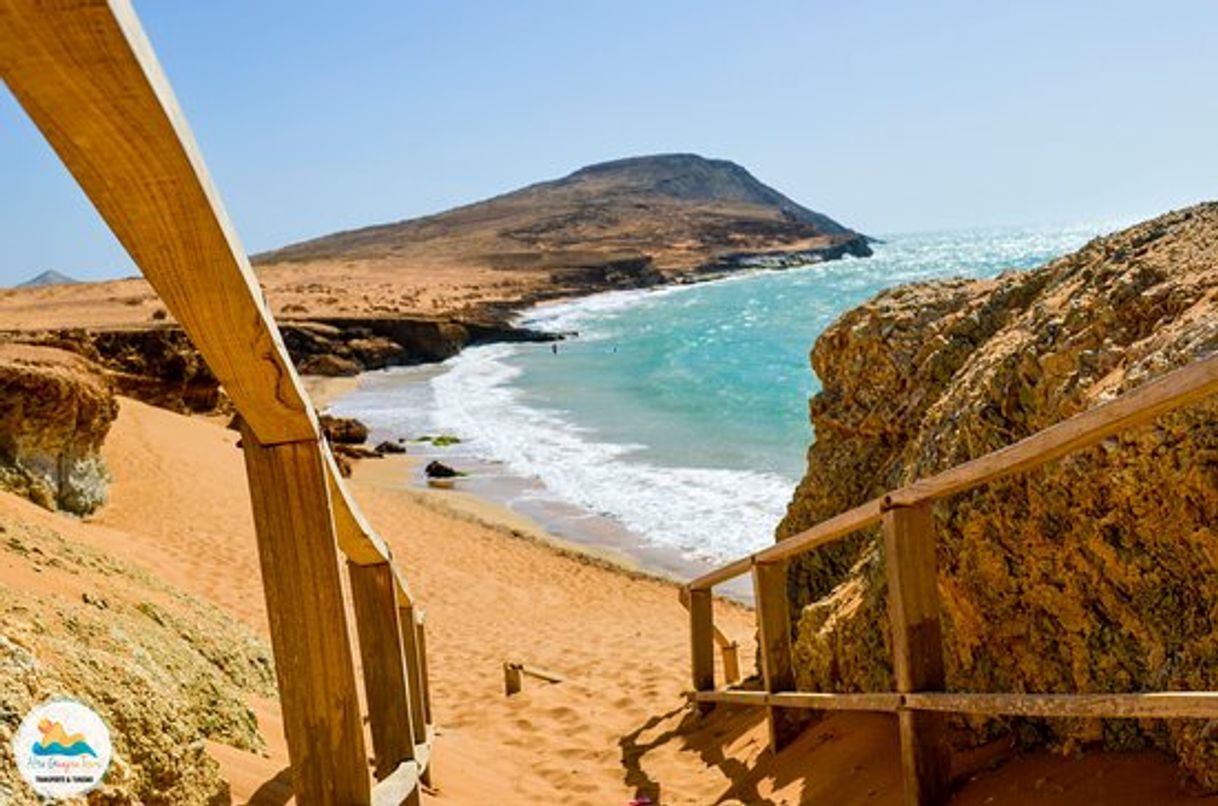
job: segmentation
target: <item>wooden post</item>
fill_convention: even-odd
[[[248,426],[242,425],[242,435],[285,730],[297,802],[312,804],[369,804],[371,790],[352,654],[341,587],[340,570],[327,484],[318,441],[295,442],[263,447]]]
[[[431,702],[426,640],[424,611],[418,609],[413,616],[415,628],[419,683],[419,695],[423,720],[425,727],[423,736],[430,736],[433,724],[433,715]],[[419,778],[425,786],[432,786],[434,763],[430,761]]]
[[[715,687],[714,666],[714,643],[712,594],[710,590],[689,589],[690,634],[691,638],[691,672],[692,684],[695,691],[713,691]],[[714,709],[714,703],[697,703],[697,713],[704,715]]]
[[[401,632],[403,639],[403,654],[406,664],[409,694],[411,702],[411,716],[414,734],[419,742],[426,738],[426,716],[423,701],[423,692],[422,669],[419,654],[417,627],[415,621],[414,608],[410,606],[401,606],[400,611]]]
[[[504,676],[504,682],[505,696],[512,696],[518,693],[522,690],[522,670],[519,664],[512,662],[506,662],[503,664]]]
[[[415,739],[412,726],[410,700],[399,619],[399,614],[392,570],[388,564],[360,565],[348,562],[348,566],[361,655],[365,692],[374,751],[376,777],[380,781],[395,771],[401,762],[415,759]]]
[[[889,603],[896,684],[898,693],[943,691],[945,683],[937,585],[936,544],[931,506],[929,502],[915,506],[890,509],[883,514]],[[946,716],[941,713],[904,710],[898,713],[905,803],[911,806],[932,806],[946,803],[950,793],[950,756],[946,734]]]
[[[740,681],[739,655],[739,647],[738,642],[733,642],[726,644],[722,644],[720,648],[724,674],[724,682],[728,685],[736,683]]]
[[[773,563],[758,563],[753,565],[754,592],[762,677],[765,690],[772,693],[796,690],[791,655],[791,639],[789,609],[787,594],[787,562],[781,561]],[[771,749],[774,754],[778,753],[799,735],[805,720],[798,710],[770,705],[767,709]]]
[[[419,609],[415,614],[417,633],[418,654],[420,667],[421,687],[423,708],[426,725],[430,727],[433,723],[427,655],[425,621],[425,613]]]

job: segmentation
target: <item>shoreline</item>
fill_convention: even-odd
[[[407,442],[407,453],[357,460],[354,475],[386,489],[407,494],[434,509],[539,542],[557,550],[608,564],[623,572],[664,581],[678,586],[702,575],[732,558],[704,561],[688,557],[679,548],[654,541],[612,517],[568,501],[548,489],[542,481],[505,469],[500,462],[477,455],[432,448],[425,443]],[[381,371],[350,378],[304,377],[306,389],[322,411],[361,420],[371,429],[368,443],[414,437],[427,430],[380,427],[364,411],[341,408],[342,401],[361,390],[365,379],[383,377]],[[422,467],[434,458],[471,475],[458,480],[455,490],[428,487]],[[717,590],[718,597],[751,607],[755,598],[748,578],[728,581]],[[421,377],[407,382],[407,387],[423,388],[433,375],[442,371],[438,365],[393,369],[419,372]],[[402,409],[413,409],[409,400],[398,401]]]
[[[404,495],[435,512],[537,544],[557,553],[635,578],[654,580],[679,587],[715,566],[684,559],[676,550],[652,544],[606,517],[580,511],[580,517],[603,520],[609,527],[581,533],[570,533],[560,527],[563,513],[533,513],[520,511],[486,490],[495,481],[475,476],[453,490],[426,486],[421,467],[432,457],[406,453],[357,460],[353,466],[353,480],[364,486],[374,487],[398,495]],[[358,388],[360,376],[335,378],[319,376],[303,376],[306,391],[320,413]],[[719,587],[716,597],[747,607],[753,607],[752,585],[737,580]]]

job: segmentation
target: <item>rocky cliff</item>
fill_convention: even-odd
[[[1218,349],[1218,203],[1177,211],[1099,240],[1040,269],[982,281],[946,281],[896,288],[845,314],[816,341],[811,362],[824,387],[810,405],[817,439],[808,454],[808,470],[778,531],[779,540],[890,489],[999,448]],[[1218,412],[1218,400],[1208,400],[1035,471],[936,505],[948,688],[965,691],[1092,692],[1218,688]],[[827,690],[891,690],[883,559],[871,535],[793,563],[789,591],[795,607],[796,660],[801,688]],[[1096,742],[1119,747],[1157,745],[1175,753],[1189,772],[1208,787],[1218,786],[1218,744],[1201,722],[1008,720],[971,724],[973,739],[1012,727],[1022,737],[1067,747]]]
[[[50,509],[61,509],[82,515],[92,511],[104,501],[107,475],[98,450],[118,411],[111,386],[95,367],[79,356],[46,347],[7,344],[0,346],[0,488],[11,489]]]

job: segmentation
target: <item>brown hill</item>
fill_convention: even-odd
[[[299,368],[318,374],[353,374],[361,370],[447,358],[468,343],[538,337],[507,325],[511,313],[540,300],[704,278],[754,265],[775,267],[870,254],[867,238],[767,187],[735,163],[683,154],[633,158],[586,167],[570,175],[436,215],[325,236],[255,256],[257,274]],[[124,376],[123,392],[159,402],[166,395],[180,397],[191,410],[209,387],[183,389],[198,374],[190,357],[180,371],[168,368],[174,388],[148,391],[142,379],[166,363],[156,357],[180,353],[181,333],[144,279],[0,290],[0,340],[6,335],[81,351]]]
[[[384,315],[402,312],[459,314],[463,317],[484,320],[535,301],[605,290],[683,281],[753,265],[783,266],[871,253],[866,237],[798,204],[765,185],[734,163],[684,153],[625,159],[586,167],[562,179],[546,182],[432,216],[333,234],[254,256],[272,297],[288,315]]]
[[[430,261],[443,254],[498,268],[584,268],[591,264],[633,259],[648,263],[663,272],[677,273],[697,269],[743,253],[786,252],[842,245],[856,255],[870,254],[865,239],[822,214],[809,210],[764,184],[736,163],[686,153],[630,158],[588,166],[569,175],[435,215],[329,235],[256,256],[258,264],[362,259],[377,260],[423,253]]]

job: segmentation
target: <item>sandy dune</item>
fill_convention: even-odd
[[[438,728],[433,801],[457,804],[625,804],[641,792],[667,803],[896,803],[900,794],[894,724],[878,714],[824,719],[775,760],[765,750],[761,713],[728,709],[697,725],[683,708],[687,639],[685,615],[672,585],[606,567],[446,507],[443,494],[403,489],[389,459],[358,466],[353,486],[369,517],[391,544],[428,612],[432,673]],[[5,495],[0,502],[24,519],[46,520],[67,536],[106,549],[231,612],[262,632],[267,626],[237,436],[215,419],[185,418],[126,399],[104,450],[114,476],[110,505],[82,524]],[[960,803],[1198,802],[1179,787],[1174,767],[1162,756],[1095,754],[1074,761],[1034,754],[970,778],[957,797]],[[285,803],[291,789],[275,701],[252,702],[272,749],[269,758],[212,745],[230,780],[234,802]],[[503,696],[501,663],[511,657],[561,673],[567,680],[557,686],[527,680],[522,695]],[[750,612],[724,604],[716,612],[723,630],[742,642],[746,666],[752,657]],[[960,771],[981,770],[1004,750],[996,746],[961,760]]]

